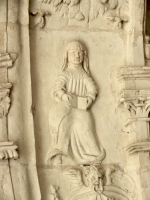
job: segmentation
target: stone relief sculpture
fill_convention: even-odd
[[[10,105],[10,100],[9,96],[10,90],[12,86],[12,84],[10,83],[2,83],[0,86],[0,116],[1,118],[6,116],[8,112]]]
[[[82,172],[78,169],[70,169],[65,172],[66,175],[75,182],[78,183],[76,189],[71,190],[70,194],[69,194],[67,199],[75,199],[79,200],[84,199],[89,199],[97,200],[95,199],[104,200],[114,200],[114,199],[107,196],[103,193],[104,188],[102,187],[104,186],[103,181],[103,172],[99,170],[96,166],[91,166],[93,165],[86,167],[83,168]]]
[[[13,200],[17,199],[28,200],[136,200],[149,200],[150,192],[150,170],[149,163],[150,141],[150,24],[148,19],[146,24],[148,31],[144,31],[146,11],[150,17],[150,1],[138,0],[44,0],[27,1],[5,0],[0,3],[1,20],[0,25],[0,116],[0,186],[0,200]],[[56,69],[57,49],[63,53],[62,47],[64,43],[75,36],[90,47],[90,63],[96,67],[92,76],[89,70],[88,55],[83,45],[75,41],[68,44],[64,52],[64,64],[54,85]],[[15,56],[8,52],[17,52],[19,56],[14,70],[8,72],[8,68],[14,67]],[[113,76],[119,68],[121,81],[118,83]],[[97,98],[97,89],[96,85],[101,87],[100,102]],[[95,126],[91,111],[93,107],[95,121],[99,123]],[[102,163],[105,156],[105,149],[107,154],[106,161]],[[49,93],[53,89],[53,100]],[[116,106],[119,97],[120,108]],[[54,98],[56,102],[50,110]],[[124,30],[111,30],[115,28]],[[13,160],[20,156],[19,160]],[[146,36],[144,45],[144,34]],[[100,145],[101,140],[104,147]]]
[[[54,87],[53,94],[57,102],[50,112],[49,118],[50,136],[51,134],[52,143],[50,148],[47,154],[47,159],[48,163],[55,164],[67,164],[68,162],[74,164],[80,164],[84,165],[89,164],[100,164],[105,156],[105,152],[103,148],[98,141],[95,128],[94,122],[90,108],[96,99],[97,89],[95,84],[90,74],[89,68],[88,57],[87,52],[79,42],[73,41],[67,45],[64,54],[64,62],[57,80]]]
[[[38,21],[34,23],[33,23],[36,27],[43,28],[44,28],[45,24],[45,16],[50,14],[52,8],[54,11],[59,13],[61,17],[68,19],[75,19],[78,21],[84,20],[91,21],[101,16],[105,19],[107,19],[114,23],[114,28],[117,29],[121,29],[123,25],[124,22],[128,22],[130,20],[129,17],[129,1],[127,0],[92,0],[87,2],[82,0],[43,0],[38,4],[40,4],[39,8],[35,10],[33,8],[29,11],[36,16],[35,21]],[[83,9],[84,4],[87,7]],[[44,5],[48,5],[47,9]]]
[[[135,191],[135,186],[133,180],[120,169],[119,167],[111,165],[105,167],[90,165],[92,166],[66,168],[63,172],[64,175],[66,179],[70,181],[71,185],[70,189],[68,192],[67,200],[80,200],[84,199],[91,200],[91,199],[96,200],[96,199],[103,200],[112,200],[123,199],[121,200],[128,199],[132,199],[137,200],[137,197]]]
[[[8,68],[12,67],[15,60],[16,60],[17,56],[17,55],[13,53],[9,54],[7,53],[3,53],[1,54],[0,55],[0,69],[1,73],[0,80],[1,81],[0,88],[0,117],[2,121],[3,125],[3,141],[0,141],[0,159],[7,159],[12,158],[17,159],[18,157],[17,149],[18,147],[14,142],[8,141],[7,128],[7,115],[9,111],[11,101],[10,100],[9,93],[10,95],[10,89],[12,88],[12,84],[8,82],[8,77],[7,72]]]
[[[15,159],[19,158],[18,157],[18,153],[17,150],[18,146],[13,142],[7,141],[9,142],[0,142],[0,160],[7,159],[12,159],[10,158]]]
[[[59,14],[63,17],[75,18],[76,19],[80,21],[80,20],[84,20],[84,18],[85,18],[80,9],[80,6],[81,0],[43,0],[42,3],[50,4],[54,7],[55,11],[57,11],[61,13]]]
[[[50,13],[49,12],[45,12],[40,10],[37,10],[30,12],[31,17],[30,15],[30,18],[30,27],[33,28],[37,28],[41,29],[44,28],[45,24],[45,16],[50,15]],[[31,19],[33,16],[34,18],[35,19]]]
[[[57,192],[57,190],[60,188],[58,186],[50,185],[49,189],[49,193],[48,198],[50,200],[61,200]]]
[[[114,24],[114,29],[121,29],[124,22],[128,22],[129,20],[129,16],[125,14],[122,14],[121,10],[128,11],[129,9],[129,4],[128,0],[99,0],[101,1],[94,0],[96,1],[92,1],[91,6],[91,11],[90,16],[91,20],[95,19],[96,18],[100,15],[101,15],[105,18],[113,22]]]

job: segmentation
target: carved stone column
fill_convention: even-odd
[[[2,126],[1,132],[0,135],[1,138],[0,139],[1,140],[0,145],[0,155],[1,153],[0,159],[15,158],[19,157],[18,156],[17,151],[16,153],[17,146],[12,143],[14,142],[5,142],[8,141],[8,137],[7,122],[7,115],[9,111],[11,101],[9,96],[10,94],[10,89],[12,88],[12,84],[8,82],[8,71],[7,73],[8,68],[12,67],[17,55],[15,54],[10,54],[10,56],[7,52],[6,54],[1,54],[0,57],[0,75],[1,73],[0,80],[0,118]]]
[[[128,131],[130,141],[128,145],[125,149],[127,153],[127,157],[126,168],[127,170],[135,180],[139,195],[139,199],[146,200],[149,195],[150,195],[149,186],[150,167],[149,153],[150,151],[150,129],[149,124],[150,120],[149,116],[150,108],[150,70],[144,67],[140,67],[138,68],[122,68],[119,73],[118,77],[120,82],[121,90],[119,98],[120,103],[124,105],[124,106],[129,112],[129,116],[126,120],[124,125],[129,128],[129,133]],[[135,130],[131,129],[130,126],[134,124]]]

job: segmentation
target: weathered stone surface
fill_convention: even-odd
[[[149,200],[150,192],[150,162],[149,158],[150,146],[150,59],[149,3],[142,0],[48,0],[33,1],[19,0],[3,0],[0,4],[0,198],[7,200],[90,200]]]

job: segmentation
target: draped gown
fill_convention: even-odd
[[[83,164],[81,165],[96,163],[100,164],[105,155],[103,147],[101,146],[96,134],[94,121],[90,110],[74,108],[72,106],[68,106],[61,100],[62,96],[66,93],[74,96],[83,98],[87,97],[91,97],[94,102],[97,94],[97,90],[93,80],[84,70],[82,67],[76,68],[72,68],[68,68],[60,74],[55,84],[53,92],[55,98],[60,100],[53,106],[50,111],[49,120],[49,124],[51,139],[51,146],[48,151],[47,156],[47,160],[49,164],[57,156],[63,156],[67,157],[71,160],[76,164]],[[65,164],[64,163],[63,159],[61,164]]]

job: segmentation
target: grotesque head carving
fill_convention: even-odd
[[[102,179],[103,175],[98,169],[96,166],[89,166],[91,167],[87,167],[84,172],[84,174],[86,178],[87,186],[92,188],[96,190],[101,190],[101,191],[103,190],[103,186]]]

